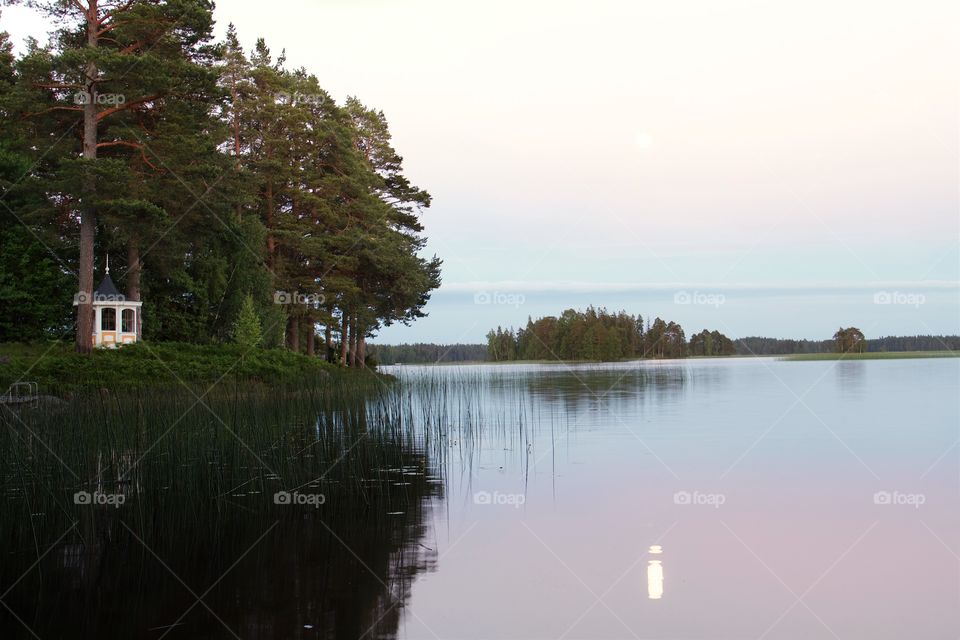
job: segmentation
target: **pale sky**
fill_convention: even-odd
[[[960,2],[942,2],[556,1],[466,3],[434,0],[277,0],[220,0],[216,13],[219,35],[232,20],[248,49],[262,35],[276,54],[286,48],[289,67],[305,66],[339,100],[351,94],[386,113],[410,178],[433,194],[435,205],[423,214],[432,252],[444,259],[444,285],[426,308],[431,315],[412,326],[386,329],[380,341],[480,341],[489,328],[592,303],[681,321],[689,334],[706,327],[732,335],[826,338],[840,325],[859,325],[869,337],[889,334],[960,333]],[[42,38],[45,27],[21,8],[7,8],[0,23],[18,41],[28,33]],[[721,295],[723,304],[677,304],[681,292]],[[890,292],[892,304],[874,304],[874,296]]]

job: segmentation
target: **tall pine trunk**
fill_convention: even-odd
[[[80,223],[79,274],[79,287],[80,295],[78,299],[77,316],[76,350],[81,353],[90,353],[93,348],[94,312],[92,304],[94,273],[94,256],[97,212],[93,201],[96,194],[96,181],[92,166],[88,166],[85,181]],[[95,62],[88,62],[85,71],[86,100],[83,110],[83,158],[92,164],[97,159],[97,122],[96,83],[98,75],[98,68]],[[86,16],[87,28],[87,46],[92,49],[96,49],[98,45],[98,32],[99,28],[97,0],[90,0]]]
[[[342,367],[346,367],[348,363],[347,360],[348,353],[349,315],[345,309],[341,313],[341,328],[340,363]]]
[[[288,341],[288,346],[291,351],[299,352],[300,348],[300,320],[299,315],[294,314],[289,317],[287,335]]]
[[[267,259],[268,269],[276,281],[275,267],[276,241],[274,237],[274,219],[275,209],[273,180],[271,177],[267,182],[265,193],[266,205],[266,227],[267,235],[266,239],[267,249]],[[268,161],[272,158],[272,150],[268,147],[266,156]]]
[[[308,321],[305,334],[306,342],[306,355],[313,357],[315,354],[315,330],[313,321]]]
[[[325,325],[325,357],[327,362],[332,362],[333,360],[334,351],[332,339],[332,326],[329,320]]]
[[[128,248],[127,296],[130,301],[141,301],[141,267],[139,249],[139,240],[136,236],[132,236],[128,242]],[[135,329],[138,341],[142,338],[142,320],[139,308],[136,312],[136,318]]]
[[[357,367],[356,357],[357,355],[357,319],[355,315],[350,317],[350,328],[349,351],[349,367]]]

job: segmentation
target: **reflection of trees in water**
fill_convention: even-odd
[[[293,437],[290,451],[316,458],[315,467],[327,472],[323,480],[301,487],[300,492],[324,494],[324,505],[273,505],[273,491],[283,488],[266,477],[231,495],[212,498],[208,493],[175,486],[182,492],[163,501],[133,500],[121,509],[91,507],[83,511],[77,526],[3,600],[39,637],[160,638],[225,637],[251,637],[394,638],[415,576],[436,566],[436,554],[425,541],[429,505],[443,497],[430,453],[417,445],[409,433],[371,430],[370,422],[352,418],[340,425],[344,432],[306,450],[300,449],[301,436]],[[5,591],[37,558],[33,549],[7,549],[1,589]],[[31,637],[31,633],[4,608],[0,612],[0,638]],[[137,511],[145,505],[154,510],[148,515]],[[168,628],[190,609],[175,628]]]
[[[865,381],[864,377],[866,373],[865,362],[857,360],[846,360],[835,363],[836,379],[839,387],[842,393],[852,395],[859,395],[863,390]]]
[[[640,365],[629,369],[581,369],[561,371],[545,371],[525,377],[523,381],[532,397],[544,403],[562,405],[567,411],[576,411],[586,408],[595,407],[616,410],[621,404],[625,409],[635,407],[638,401],[642,402],[648,399],[656,401],[675,400],[682,396],[688,375],[682,367]]]
[[[334,512],[292,523],[284,523],[285,529],[270,538],[249,565],[247,575],[232,583],[235,588],[217,597],[235,618],[240,637],[290,637],[311,626],[310,636],[329,638],[395,638],[403,609],[416,575],[435,568],[436,552],[425,543],[428,487],[435,486],[421,482],[419,489],[407,493],[406,500],[375,500],[365,505],[345,504]],[[198,617],[213,633],[220,624],[202,611]]]

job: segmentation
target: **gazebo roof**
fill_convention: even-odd
[[[93,297],[95,301],[123,302],[127,298],[117,289],[108,272],[95,291]]]

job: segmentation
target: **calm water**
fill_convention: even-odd
[[[391,412],[403,415],[404,428],[376,440],[388,452],[373,466],[320,487],[330,498],[322,506],[278,507],[264,514],[253,490],[219,502],[217,517],[184,510],[169,531],[132,531],[122,522],[127,509],[103,510],[91,527],[97,544],[78,545],[69,537],[48,549],[38,570],[5,572],[0,591],[0,637],[525,639],[530,638],[958,638],[960,629],[960,359],[835,362],[784,362],[771,359],[723,359],[591,365],[521,365],[391,368],[404,382]],[[318,467],[345,465],[357,451],[343,446]],[[29,550],[4,548],[6,557],[30,558]],[[375,434],[379,423],[371,417],[362,430]],[[375,481],[381,489],[368,496],[362,489]],[[336,497],[349,483],[350,499]]]
[[[954,638],[960,634],[960,477],[958,466],[958,360],[815,362],[734,359],[593,366],[490,366],[469,369],[492,377],[483,405],[504,407],[523,418],[523,436],[509,426],[488,425],[467,454],[463,442],[453,443],[445,499],[431,511],[428,544],[439,552],[434,567],[414,582],[398,635],[404,638]],[[400,368],[400,376],[464,374],[456,368]]]

